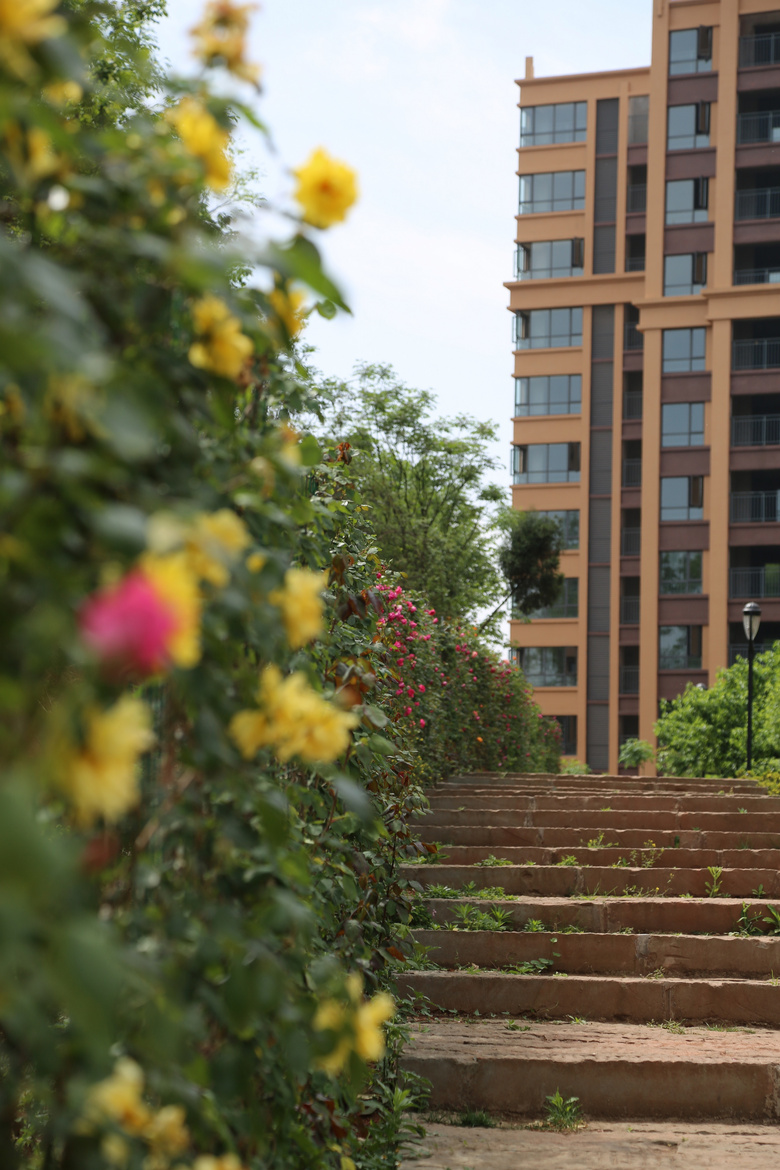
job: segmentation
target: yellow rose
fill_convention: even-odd
[[[322,633],[324,604],[321,594],[327,582],[327,572],[316,572],[303,568],[291,568],[285,574],[284,587],[273,591],[269,596],[271,603],[278,606],[282,612],[282,619],[289,644],[294,649],[299,648],[315,638]]]
[[[259,66],[246,62],[244,58],[249,20],[249,13],[255,10],[257,6],[252,4],[236,5],[227,0],[213,0],[207,6],[201,23],[189,31],[196,39],[195,55],[208,66],[222,64],[237,77],[257,85],[261,71]]]
[[[180,1106],[169,1105],[162,1108],[152,1116],[145,1129],[143,1136],[155,1150],[172,1156],[186,1150],[190,1142],[190,1134],[185,1123],[185,1110]]]
[[[293,172],[298,181],[294,196],[301,207],[304,220],[316,227],[326,228],[346,218],[346,213],[358,197],[357,179],[354,171],[346,164],[333,158],[322,148],[314,150],[304,166]]]
[[[167,113],[167,119],[175,128],[187,152],[203,164],[207,184],[218,192],[227,189],[231,179],[231,164],[226,152],[230,137],[228,131],[222,128],[203,103],[188,95]]]
[[[193,572],[199,577],[221,589],[228,584],[230,573],[228,567],[252,541],[244,521],[231,509],[225,508],[213,513],[201,513],[195,519],[187,539],[186,546]]]
[[[252,341],[242,333],[239,320],[231,314],[226,304],[218,298],[209,295],[196,302],[192,311],[198,339],[190,347],[188,358],[195,367],[209,370],[228,378],[236,379],[253,351]]]
[[[129,1134],[137,1135],[142,1133],[149,1123],[151,1115],[141,1096],[143,1089],[143,1073],[137,1063],[126,1057],[118,1059],[111,1076],[93,1086],[88,1093],[83,1114],[83,1123],[88,1129],[107,1123],[114,1123]]]
[[[79,750],[61,734],[56,745],[54,768],[59,785],[72,802],[79,820],[89,825],[101,814],[108,822],[116,821],[138,801],[137,764],[140,755],[151,748],[154,742],[150,710],[146,704],[134,696],[125,695],[106,711],[90,710],[85,715],[85,743]]]
[[[298,336],[305,323],[305,319],[301,312],[305,303],[305,297],[302,292],[295,290],[290,290],[285,287],[278,286],[271,291],[268,298],[276,315],[282,323],[289,338],[293,339]]]
[[[202,1155],[197,1158],[193,1166],[193,1170],[245,1170],[245,1169],[237,1156],[232,1154],[225,1154],[220,1157],[216,1157],[209,1155]]]
[[[29,75],[33,68],[33,63],[26,47],[65,34],[67,23],[63,17],[50,14],[58,5],[60,0],[0,0],[0,57],[13,72],[22,77]]]
[[[202,609],[202,601],[197,579],[192,570],[190,560],[186,552],[180,551],[165,554],[147,553],[140,558],[139,565],[157,593],[176,618],[176,627],[167,638],[167,650],[173,664],[188,670],[199,662],[202,651],[200,637]]]
[[[384,1036],[381,1025],[395,1014],[395,1006],[392,997],[386,993],[379,993],[367,1001],[363,1000],[363,981],[360,973],[351,973],[347,980],[348,1004],[334,1000],[326,1000],[319,1006],[313,1022],[316,1031],[348,1032],[341,1036],[333,1050],[318,1060],[318,1066],[333,1076],[342,1070],[353,1050],[363,1061],[374,1061],[380,1059],[385,1050]]]

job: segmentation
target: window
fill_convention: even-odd
[[[661,477],[661,506],[660,517],[661,521],[678,521],[701,520],[703,516],[703,476],[693,476],[691,477]]]
[[[712,27],[702,26],[696,29],[674,31],[670,33],[669,74],[674,75],[710,71],[712,67]]]
[[[703,178],[667,181],[666,186],[666,224],[669,225],[708,221],[708,204],[709,182],[708,178]]]
[[[575,308],[539,309],[515,314],[515,345],[517,349],[582,346],[582,307]]]
[[[662,405],[662,447],[682,447],[699,446],[704,444],[704,403],[675,403]]]
[[[578,617],[578,578],[565,578],[560,595],[556,602],[531,613],[529,616],[534,619],[561,619]]]
[[[631,145],[648,143],[649,95],[629,96],[628,135],[628,144]]]
[[[539,511],[539,515],[556,520],[560,526],[563,540],[563,546],[564,550],[579,548],[579,525],[580,515],[579,510],[564,510],[554,511]]]
[[[577,686],[577,647],[525,647],[520,650],[520,665],[528,682],[534,686]]]
[[[659,670],[670,670],[700,669],[702,662],[702,626],[660,626],[659,631]]]
[[[515,416],[524,416],[579,413],[581,409],[581,374],[525,377],[515,379]]]
[[[664,295],[671,296],[691,295],[701,292],[706,283],[707,269],[707,253],[685,254],[664,256]]]
[[[517,484],[568,482],[580,482],[580,443],[558,443],[556,444],[538,444],[518,446],[513,447],[513,482]]]
[[[697,551],[660,552],[660,594],[700,594],[702,590],[702,553]]]
[[[521,109],[521,146],[538,145],[584,141],[586,137],[587,102],[578,102],[538,106]]]
[[[582,276],[583,272],[584,258],[584,239],[578,238],[567,240],[544,241],[518,245],[516,256],[516,270],[515,274],[517,279]]]
[[[553,716],[552,718],[556,720],[560,727],[561,735],[560,750],[563,755],[576,755],[577,749],[577,715],[570,715],[568,716]]]
[[[664,374],[675,373],[705,371],[705,348],[706,332],[704,327],[666,330],[663,331],[663,349],[662,370]]]
[[[709,147],[710,113],[710,104],[706,102],[701,103],[668,107],[668,120],[667,151],[686,149]]]
[[[585,170],[581,171],[569,171],[520,176],[519,214],[547,212],[581,210],[585,208]]]

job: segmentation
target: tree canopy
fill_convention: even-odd
[[[506,518],[507,535],[498,553],[499,566],[509,586],[514,610],[527,617],[538,609],[552,604],[559,598],[564,578],[559,569],[559,560],[563,542],[560,527],[556,521],[535,511],[523,512],[510,512]]]
[[[406,576],[408,588],[424,592],[437,612],[446,617],[465,617],[496,601],[502,587],[495,561],[495,508],[505,493],[486,479],[499,462],[489,451],[497,436],[496,426],[463,413],[447,417],[435,415],[436,398],[431,392],[406,386],[390,365],[361,364],[350,381],[324,380],[321,390],[329,404],[323,426],[328,436],[338,442],[349,442],[355,479],[371,510],[371,520],[384,558]]]

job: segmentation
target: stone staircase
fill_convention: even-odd
[[[598,776],[564,777],[474,775],[451,780],[430,793],[431,811],[422,822],[421,839],[440,843],[440,857],[428,864],[404,866],[404,875],[426,887],[419,916],[439,928],[414,931],[435,967],[406,973],[400,990],[423,994],[432,1010],[417,1023],[405,1065],[432,1081],[431,1108],[457,1111],[480,1110],[523,1117],[541,1116],[547,1095],[578,1096],[588,1118],[780,1120],[780,802],[750,782]],[[468,929],[445,929],[453,922]]]

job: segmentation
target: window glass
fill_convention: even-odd
[[[521,110],[521,146],[580,141],[585,140],[587,103],[579,102],[531,107]]]
[[[543,607],[529,615],[532,619],[555,619],[574,618],[578,617],[578,578],[564,578],[560,596],[556,601],[550,605]]]
[[[520,650],[520,665],[529,683],[535,686],[559,686],[576,685],[577,677],[577,655],[575,647],[525,647]]]
[[[563,548],[568,549],[579,549],[579,510],[553,511],[542,511],[538,514],[555,520],[559,523],[563,538]]]
[[[701,641],[701,626],[660,626],[659,631],[659,669],[673,670],[700,669],[702,660]]]
[[[675,150],[700,148],[709,146],[709,134],[708,119],[695,103],[690,105],[668,106],[668,113],[667,149],[671,151]],[[708,102],[701,105],[708,106]]]
[[[520,214],[583,209],[585,204],[585,171],[564,171],[520,177]]]
[[[666,181],[666,224],[669,225],[708,221],[708,181],[703,178]]]
[[[704,371],[705,367],[705,328],[663,330],[663,373],[690,372]]]
[[[578,413],[581,407],[581,375],[554,375],[515,379],[515,407],[517,416]]]
[[[699,253],[664,256],[664,295],[675,296],[695,294],[701,292],[706,283],[706,254]]]
[[[557,309],[541,309],[516,314],[515,339],[517,349],[581,346],[582,342],[582,307]]]
[[[683,447],[704,445],[704,403],[675,403],[662,405],[662,447]]]
[[[582,275],[582,240],[565,239],[552,241],[538,241],[531,244],[522,244],[518,246],[516,271],[517,279],[552,278]],[[574,262],[576,252],[577,264]]]
[[[674,594],[700,594],[702,590],[702,553],[697,551],[660,552],[660,591],[661,595]]]
[[[712,67],[712,29],[703,27],[698,29],[678,30],[670,32],[669,71],[670,75],[710,71]]]
[[[513,459],[512,464],[513,482],[521,484],[563,482],[580,482],[580,443],[558,443],[556,444],[535,444],[523,445],[513,448]]]

